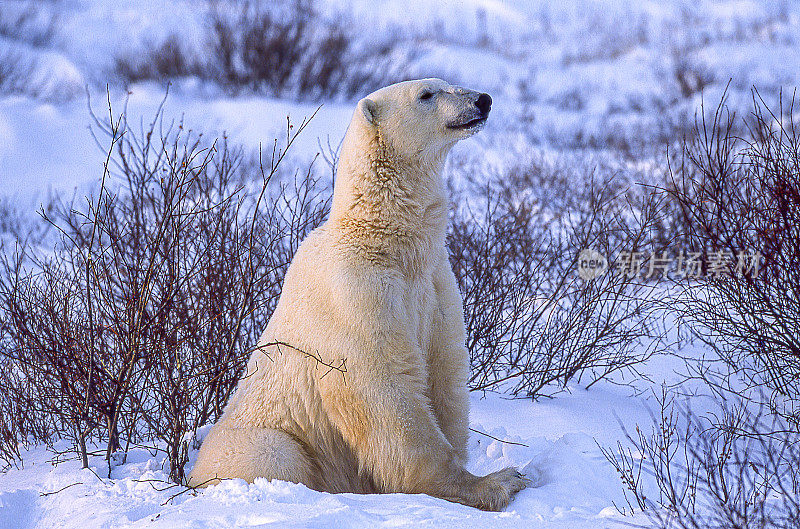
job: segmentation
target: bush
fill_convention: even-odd
[[[190,56],[189,52],[182,46],[181,41],[177,35],[170,35],[163,42],[156,44],[149,44],[143,58],[138,54],[134,56],[117,57],[115,67],[117,74],[127,82],[134,82],[153,79],[162,81],[184,76],[201,76],[202,72],[199,62]]]
[[[800,342],[797,331],[800,316],[800,216],[800,140],[792,118],[793,102],[785,109],[782,104],[773,112],[754,91],[753,112],[746,123],[749,133],[740,136],[733,133],[737,117],[727,111],[723,99],[710,122],[703,120],[697,124],[697,132],[685,147],[683,163],[675,169],[667,194],[677,205],[690,249],[708,255],[704,276],[682,282],[682,302],[676,306],[678,316],[694,328],[699,338],[717,354],[714,362],[701,366],[699,375],[708,383],[744,396],[752,389],[757,400],[764,390],[771,392],[770,399],[774,411],[796,425],[800,420]]]
[[[166,450],[170,480],[183,483],[191,434],[200,426],[216,420],[242,373],[246,362],[279,295],[282,278],[299,240],[321,221],[328,204],[312,191],[296,196],[268,186],[305,121],[288,138],[284,150],[274,149],[266,166],[248,161],[241,150],[229,147],[225,141],[208,143],[179,124],[165,124],[160,116],[138,135],[123,118],[98,124],[110,136],[111,146],[99,193],[84,204],[66,203],[44,218],[62,234],[54,253],[18,251],[6,258],[0,279],[0,299],[5,317],[0,330],[0,356],[5,368],[0,375],[0,401],[5,417],[0,443],[7,464],[20,455],[15,446],[31,436],[33,441],[50,443],[59,437],[73,441],[85,467],[90,444],[104,443],[110,474],[113,457],[140,443]],[[301,190],[312,190],[315,182],[310,172],[298,183]]]
[[[0,251],[5,250],[6,242],[12,249],[15,244],[20,244],[24,247],[40,245],[50,232],[49,227],[46,223],[42,223],[37,216],[21,209],[11,197],[1,197],[0,202]],[[42,207],[42,211],[46,214],[52,214],[56,206],[57,197],[50,195]]]
[[[36,61],[32,59],[26,59],[22,55],[9,51],[4,51],[0,53],[0,94],[22,94],[31,92],[35,93],[39,91],[38,86],[31,86],[31,79],[37,67]]]
[[[342,15],[339,20],[329,21],[319,14],[307,0],[295,0],[291,5],[280,8],[263,2],[237,2],[230,5],[217,5],[207,12],[205,49],[193,55],[174,34],[161,43],[151,44],[144,53],[117,57],[116,72],[128,82],[150,79],[166,80],[184,76],[195,76],[218,84],[232,91],[246,89],[294,99],[317,100],[360,95],[400,80],[406,59],[403,53],[387,43],[362,42],[344,29],[352,24]]]
[[[788,529],[800,527],[800,432],[762,407],[753,408],[751,404],[731,395],[719,398],[720,411],[700,416],[687,406],[678,404],[674,396],[664,391],[659,399],[660,413],[654,416],[652,427],[648,433],[637,426],[635,434],[625,433],[632,448],[626,448],[620,443],[613,449],[600,447],[607,459],[618,472],[623,482],[627,506],[617,507],[624,514],[631,514],[638,510],[644,511],[655,527],[666,529]]]
[[[46,7],[38,6],[33,3],[26,5],[19,5],[20,9],[14,9],[18,6],[5,6],[11,8],[0,11],[0,36],[36,47],[45,47],[51,44],[60,22],[58,15]]]
[[[619,371],[636,373],[637,365],[662,348],[661,332],[649,314],[656,301],[651,295],[654,286],[638,277],[609,271],[587,281],[578,276],[578,259],[582,250],[591,249],[611,260],[622,252],[636,252],[653,244],[652,234],[660,217],[660,204],[652,193],[627,192],[615,182],[621,177],[608,169],[586,166],[578,168],[536,161],[510,169],[479,191],[480,210],[462,206],[454,212],[449,242],[451,260],[464,300],[465,316],[472,367],[470,386],[473,390],[502,390],[535,397],[564,389],[572,380],[590,385]],[[595,171],[609,172],[606,180],[599,180]],[[457,203],[475,203],[469,197],[460,197]]]
[[[602,451],[620,474],[629,504],[622,511],[644,510],[656,527],[688,529],[788,529],[800,526],[800,412],[800,350],[797,338],[797,324],[800,319],[800,276],[796,264],[800,255],[799,209],[800,205],[800,141],[792,118],[793,102],[786,109],[780,102],[773,112],[754,91],[752,114],[742,124],[726,109],[724,97],[711,119],[698,118],[695,132],[686,142],[680,159],[663,194],[683,231],[677,238],[689,251],[705,257],[700,274],[677,281],[678,299],[668,309],[710,348],[710,354],[687,360],[692,379],[713,396],[714,408],[700,415],[665,390],[660,399],[660,411],[649,434],[639,428],[627,438],[633,449],[622,446]]]
[[[59,18],[48,6],[39,6],[34,3],[17,2],[15,6],[6,3],[0,7],[0,95],[11,94],[25,95],[48,100],[57,101],[72,97],[82,88],[83,82],[73,79],[71,73],[60,71],[48,57],[40,52],[51,45],[60,23]]]

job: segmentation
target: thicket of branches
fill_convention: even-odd
[[[698,123],[698,132],[684,150],[683,164],[677,168],[668,192],[678,206],[686,231],[685,239],[698,251],[722,257],[723,264],[717,272],[704,275],[698,284],[683,285],[679,315],[694,327],[701,340],[715,351],[717,363],[703,367],[707,381],[742,394],[753,388],[757,396],[768,390],[776,411],[795,424],[800,420],[800,334],[800,272],[796,264],[800,258],[800,138],[793,118],[794,98],[786,109],[781,101],[773,112],[754,92],[753,113],[742,120],[746,124],[745,134],[734,134],[737,117],[726,110],[723,100],[710,121]]]
[[[0,364],[0,406],[3,412],[0,452],[7,465],[18,462],[20,443],[70,439],[86,467],[91,446],[103,444],[110,471],[113,457],[143,443],[166,451],[170,480],[183,483],[191,434],[200,426],[217,420],[279,295],[282,277],[300,238],[322,220],[327,201],[315,194],[312,174],[302,175],[290,195],[270,182],[278,172],[287,150],[306,122],[286,137],[286,145],[267,154],[265,164],[249,161],[240,149],[232,148],[225,141],[207,142],[178,123],[166,124],[159,114],[150,127],[135,131],[123,117],[96,122],[112,142],[99,191],[87,200],[61,204],[43,217],[61,235],[53,252],[21,246],[5,255],[0,276]]]
[[[38,93],[37,87],[31,87],[33,75],[36,65],[34,60],[25,58],[20,54],[8,50],[4,50],[0,52],[0,94]]]
[[[635,432],[626,432],[629,447],[620,443],[614,448],[600,448],[618,473],[623,483],[626,505],[616,506],[624,515],[643,510],[654,527],[670,529],[792,529],[800,526],[800,433],[764,406],[755,406],[735,396],[720,400],[720,412],[711,415],[698,413],[676,399],[676,395],[665,390],[659,397],[659,413],[654,415],[651,429],[637,428]]]
[[[343,14],[339,20],[331,20],[321,15],[309,0],[296,0],[286,6],[260,1],[247,1],[217,4],[209,9],[205,25],[205,36],[200,50],[193,50],[174,35],[151,45],[142,53],[117,57],[115,72],[128,82],[149,79],[166,81],[178,77],[193,76],[214,82],[233,91],[245,89],[296,99],[314,100],[357,96],[400,80],[406,57],[386,40],[385,44],[373,42],[364,45],[347,29],[352,26]]]
[[[664,191],[685,230],[679,238],[692,250],[706,255],[703,274],[678,283],[679,299],[669,308],[711,352],[700,359],[687,359],[693,384],[712,398],[711,412],[697,412],[676,400],[676,392],[663,393],[660,416],[655,416],[649,433],[639,429],[628,437],[634,451],[620,445],[604,453],[621,475],[629,499],[626,510],[643,509],[656,527],[687,529],[786,529],[800,527],[800,415],[800,351],[798,340],[800,277],[796,264],[800,255],[800,141],[793,117],[794,99],[785,107],[781,101],[772,109],[754,92],[752,114],[741,119],[727,111],[724,98],[710,119],[699,119],[695,133],[685,144],[681,163],[673,169],[671,183]]]
[[[504,390],[516,395],[536,396],[553,394],[573,382],[590,385],[614,373],[637,374],[637,365],[664,347],[662,331],[652,317],[655,284],[644,280],[644,274],[621,273],[614,260],[626,252],[639,252],[661,244],[657,236],[661,227],[662,201],[653,193],[620,185],[621,176],[609,168],[585,163],[571,165],[534,161],[518,165],[496,178],[482,178],[492,183],[456,199],[457,203],[481,205],[456,209],[449,244],[451,259],[463,296],[469,348],[472,365],[470,387],[474,390]],[[609,270],[588,281],[578,275],[578,258],[583,249],[595,250],[609,261]]]

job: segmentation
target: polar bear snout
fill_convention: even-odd
[[[478,130],[487,120],[492,104],[492,99],[487,93],[481,93],[461,88],[457,88],[453,93],[456,97],[456,108],[460,108],[457,117],[446,125],[447,129],[466,131],[471,134]]]
[[[476,100],[475,105],[478,109],[483,117],[487,117],[491,108],[492,102],[492,98],[486,93],[481,93]]]

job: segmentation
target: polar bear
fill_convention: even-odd
[[[330,218],[302,242],[286,274],[280,300],[223,414],[205,438],[188,482],[195,487],[217,482],[221,478],[242,478],[251,482],[258,477],[302,483],[319,491],[423,493],[487,510],[501,510],[528,481],[513,467],[480,478],[466,471],[468,429],[468,364],[462,301],[445,245],[449,203],[441,173],[447,153],[456,142],[477,133],[486,121],[492,104],[489,95],[457,87],[435,78],[398,83],[376,91],[358,103],[340,150]]]

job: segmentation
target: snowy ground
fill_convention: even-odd
[[[645,403],[629,395],[630,388],[609,387],[578,391],[540,402],[509,400],[497,395],[472,396],[471,427],[510,443],[503,443],[473,432],[470,442],[470,471],[483,474],[511,465],[519,466],[533,482],[503,513],[488,513],[422,495],[367,495],[318,493],[302,485],[258,480],[253,484],[232,480],[199,492],[174,495],[186,489],[169,486],[159,458],[143,450],[133,450],[125,465],[115,467],[109,480],[105,463],[100,457],[92,459],[92,470],[82,470],[75,459],[54,466],[49,461],[54,454],[38,449],[26,454],[25,468],[0,475],[0,529],[16,529],[60,527],[67,529],[148,527],[181,528],[243,527],[506,527],[587,528],[621,527],[620,522],[634,522],[638,518],[620,516],[613,504],[624,502],[618,479],[594,442],[611,444],[620,436],[618,418],[630,427],[648,419]]]
[[[408,77],[436,76],[493,94],[495,102],[489,126],[482,134],[458,147],[464,153],[504,156],[509,140],[520,150],[561,153],[600,152],[625,159],[660,156],[664,138],[674,134],[699,107],[702,91],[693,89],[702,77],[703,97],[715,104],[729,80],[732,105],[747,101],[753,84],[772,102],[781,88],[790,93],[800,80],[800,6],[790,1],[718,0],[627,1],[417,0],[409,2],[325,0],[320,7],[333,13],[344,8],[369,36],[401,28],[413,36],[404,45],[417,47]],[[25,454],[25,467],[0,474],[0,529],[143,527],[393,527],[397,526],[599,528],[646,521],[642,518],[620,516],[614,506],[623,502],[621,483],[595,443],[610,446],[623,437],[619,422],[629,427],[649,423],[648,405],[628,386],[600,384],[588,391],[578,388],[538,402],[505,399],[502,395],[472,395],[472,428],[516,444],[503,443],[476,433],[471,438],[471,471],[483,474],[511,464],[522,468],[533,483],[503,513],[487,513],[424,496],[371,496],[322,494],[295,484],[229,481],[195,495],[166,485],[161,456],[134,449],[125,464],[114,468],[110,480],[101,457],[92,460],[93,471],[79,469],[77,460],[51,465],[52,454],[39,447]],[[126,102],[129,123],[151,120],[164,96],[164,86],[152,82],[123,87],[113,73],[114,57],[176,32],[199,47],[200,14],[208,2],[186,0],[169,2],[90,0],[64,0],[39,4],[44,25],[52,13],[58,15],[52,38],[43,45],[29,33],[0,32],[0,62],[8,51],[35,60],[30,89],[0,95],[0,197],[29,212],[51,192],[82,195],[98,180],[105,154],[93,137],[87,97],[97,115],[106,112],[106,82],[115,113],[121,112]],[[231,95],[191,78],[173,84],[164,113],[214,138],[224,131],[233,142],[253,151],[283,134],[287,115],[297,124],[315,111],[320,103],[283,100],[256,94]],[[337,145],[347,125],[354,101],[326,101],[296,147],[297,159],[308,159],[328,142]],[[0,0],[0,22],[6,23],[34,3]],[[670,372],[661,365],[651,375],[657,385]]]

